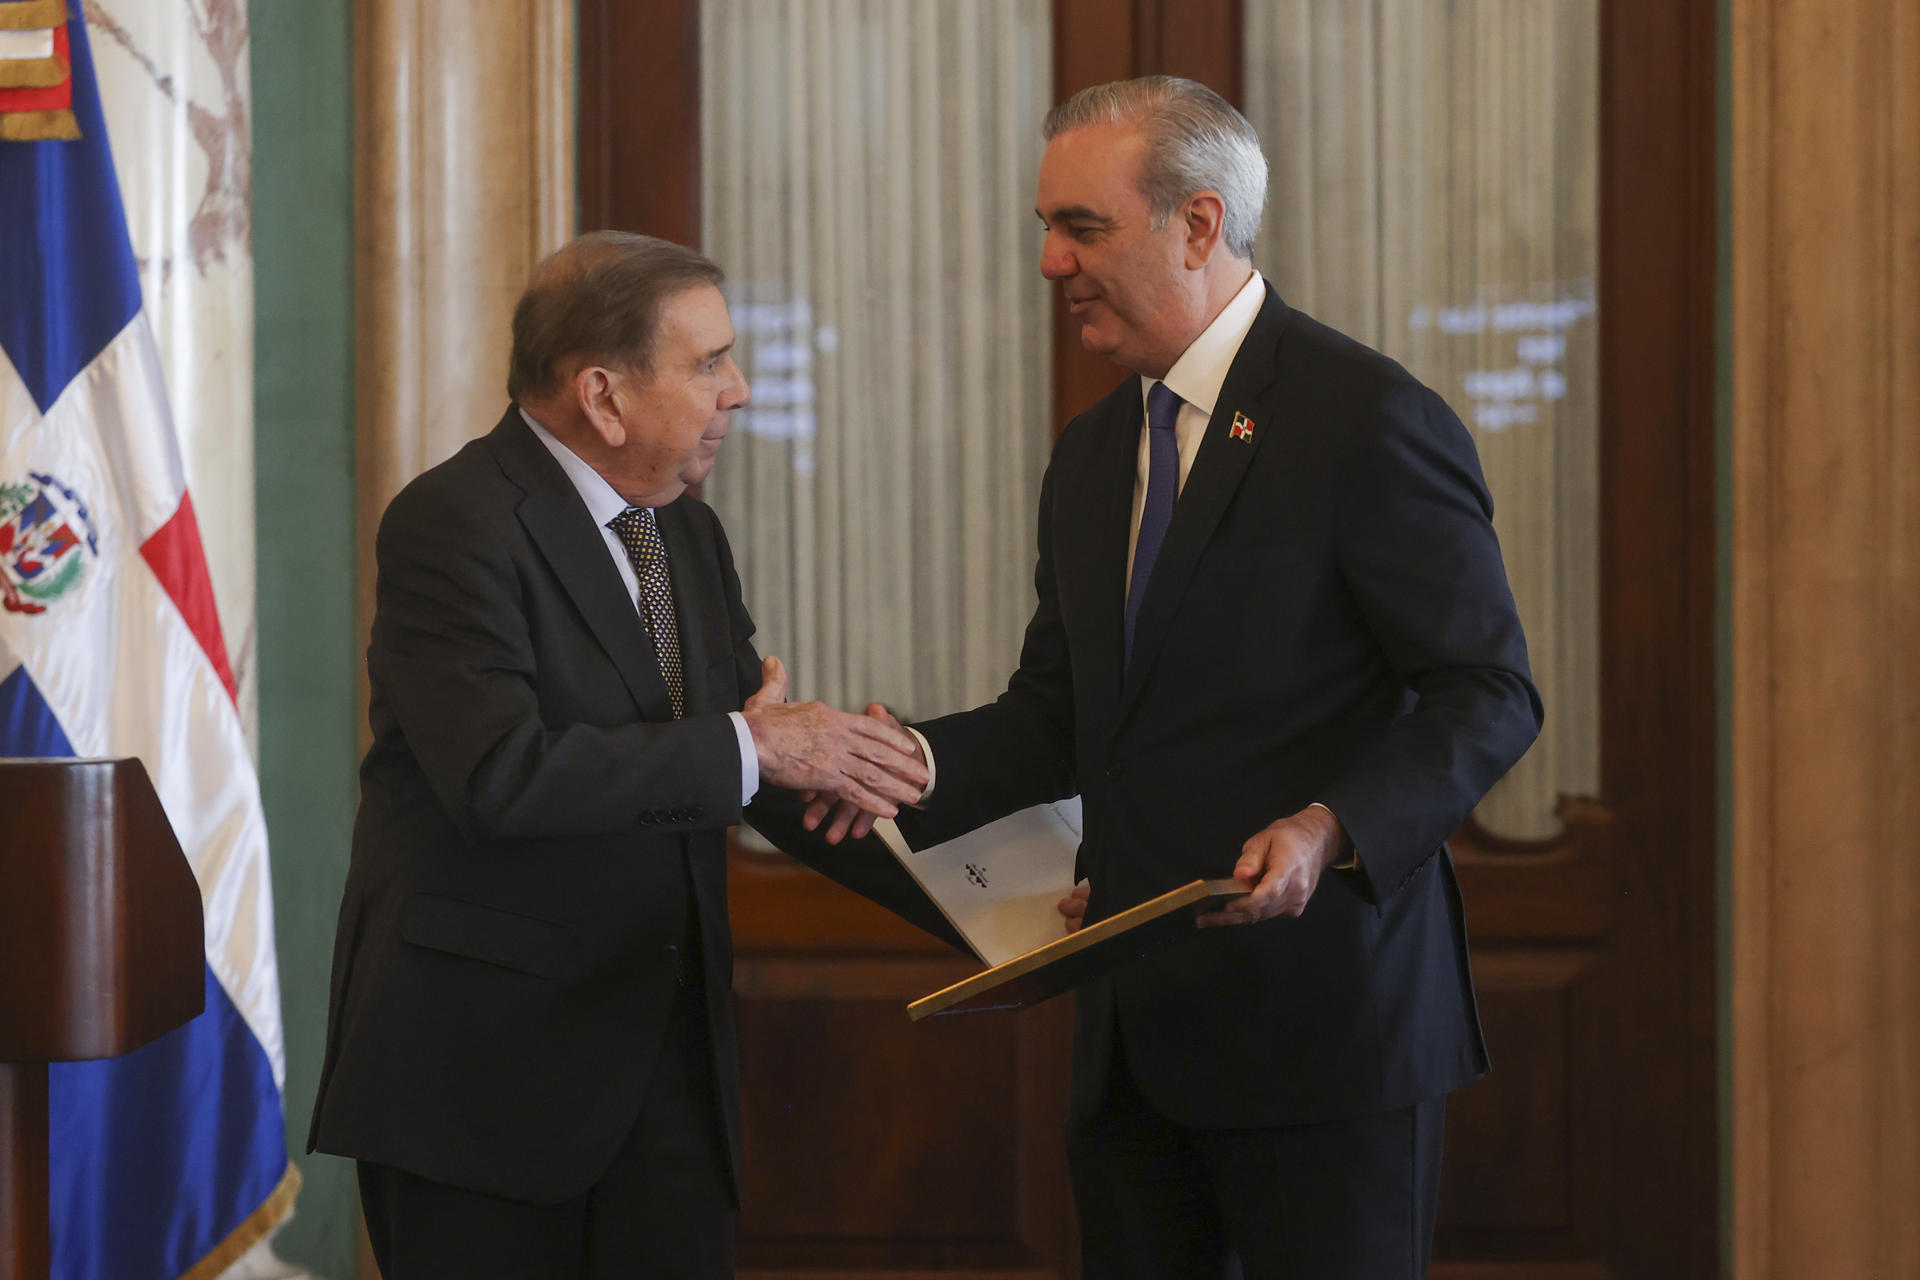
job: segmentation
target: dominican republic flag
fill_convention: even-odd
[[[53,1275],[62,1280],[172,1280],[220,1275],[289,1212],[299,1179],[286,1154],[283,1119],[284,1060],[265,823],[152,333],[143,306],[79,7],[73,4],[60,47],[70,57],[77,140],[0,141],[0,757],[141,757],[197,877],[205,907],[206,1007],[200,1018],[121,1059],[53,1065],[49,1074]],[[0,814],[0,839],[32,838],[32,832],[6,829]],[[21,1],[0,0],[0,20]]]

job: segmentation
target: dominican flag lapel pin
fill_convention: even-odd
[[[1236,412],[1230,427],[1230,438],[1248,443],[1253,441],[1254,423],[1244,413]]]

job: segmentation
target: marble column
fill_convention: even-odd
[[[574,7],[571,0],[357,0],[355,5],[357,494],[362,632],[371,620],[374,534],[385,505],[406,481],[492,427],[503,410],[512,307],[536,259],[571,236],[574,225]]]

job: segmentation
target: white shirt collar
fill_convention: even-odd
[[[1207,419],[1212,416],[1227,374],[1265,300],[1265,285],[1261,273],[1255,269],[1246,283],[1178,359],[1162,381],[1186,404],[1196,407]],[[1143,394],[1156,380],[1143,379]]]
[[[523,419],[564,470],[596,523],[603,527],[631,506],[603,477],[521,407],[520,412]]]

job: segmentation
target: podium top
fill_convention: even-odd
[[[42,1062],[118,1056],[147,1043],[200,1013],[204,1003],[204,930],[199,889],[142,764],[136,759],[0,759],[0,1001],[0,1062]]]

